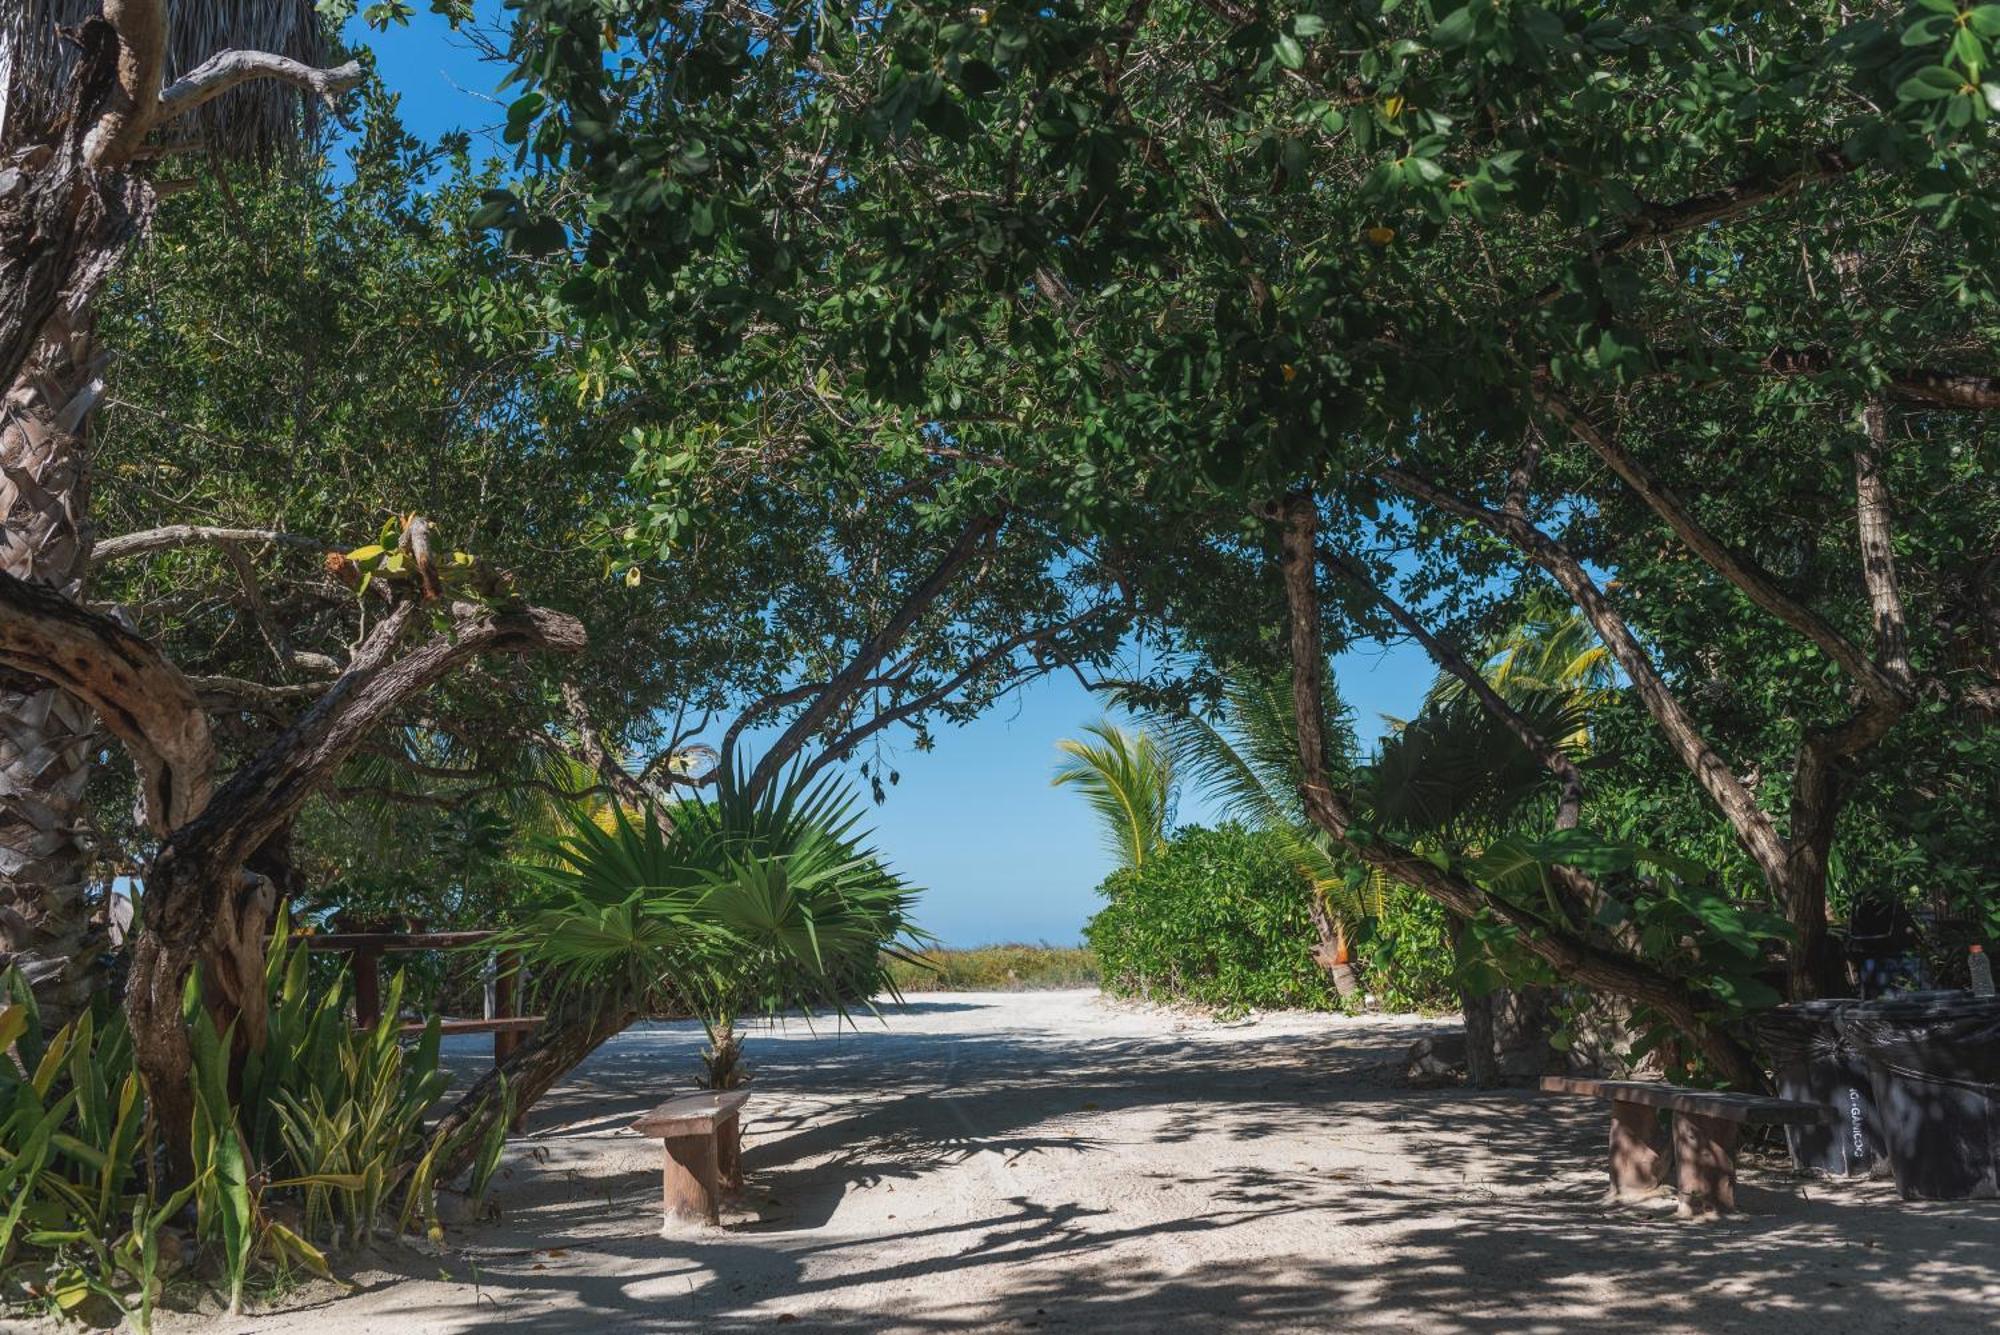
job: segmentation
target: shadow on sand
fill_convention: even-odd
[[[593,1176],[590,1157],[565,1172],[568,1194],[533,1202],[534,1247],[588,1250],[575,1267],[555,1265],[503,1225],[477,1232],[446,1268],[463,1277],[475,1259],[482,1302],[405,1314],[523,1332],[763,1330],[782,1315],[797,1329],[1176,1331],[1273,1328],[1517,1333],[1610,1329],[1731,1332],[1953,1331],[1994,1328],[2000,1285],[2000,1210],[1992,1203],[1906,1205],[1879,1184],[1810,1184],[1765,1167],[1746,1173],[1742,1203],[1758,1213],[1708,1225],[1679,1224],[1662,1212],[1601,1205],[1602,1108],[1506,1091],[1408,1090],[1393,1078],[1395,1061],[1415,1031],[1356,1028],[1268,1040],[1090,1037],[1008,1031],[998,1010],[994,1030],[909,1034],[868,1026],[834,1040],[756,1044],[758,1089],[786,1094],[748,1126],[749,1214],[725,1230],[664,1240],[652,1231],[658,1178],[642,1156]],[[989,1154],[1000,1164],[1047,1155],[1138,1155],[1137,1145],[1092,1129],[1134,1126],[1117,1112],[1144,1112],[1146,1146],[1173,1145],[1130,1186],[1191,1196],[1197,1206],[1163,1219],[1118,1203],[1061,1204],[1026,1193],[987,1200],[969,1215],[828,1228],[846,1194],[884,1184],[921,1184],[938,1171]],[[543,1115],[574,1122],[544,1142],[555,1154],[571,1136],[603,1134],[664,1095],[659,1072],[680,1060],[691,1070],[700,1031],[655,1025],[606,1047]],[[1377,1144],[1387,1130],[1396,1149],[1344,1169],[1280,1167],[1218,1150],[1304,1134],[1328,1146]],[[1244,1231],[1203,1260],[1201,1236]],[[608,1204],[630,1232],[603,1233]],[[879,1310],[859,1310],[850,1297],[865,1289]]]

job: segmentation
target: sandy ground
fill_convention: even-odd
[[[609,1045],[536,1112],[496,1191],[499,1220],[457,1231],[438,1258],[392,1245],[349,1295],[293,1294],[288,1309],[242,1320],[178,1318],[174,1329],[279,1335],[740,1330],[989,1331],[1407,1330],[1445,1332],[1954,1332],[2000,1328],[2000,1203],[1908,1205],[1882,1184],[1835,1185],[1789,1177],[1774,1156],[1746,1165],[1739,1199],[1756,1214],[1709,1225],[1675,1222],[1670,1208],[1602,1206],[1603,1105],[1506,1092],[1407,1089],[1398,1078],[1399,1054],[1435,1021],[1276,1015],[1234,1025],[1121,1006],[1089,992],[939,995],[848,1034],[791,1025],[750,1042],[757,1077],[745,1132],[749,1192],[721,1230],[663,1239],[658,1230],[659,1148],[623,1130],[631,1118],[688,1081],[700,1035],[684,1025],[639,1027]]]

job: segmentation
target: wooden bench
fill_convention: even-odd
[[[664,1231],[689,1223],[718,1225],[721,1192],[739,1190],[742,1184],[740,1160],[740,1110],[748,1098],[748,1091],[707,1092],[682,1095],[659,1105],[633,1123],[631,1129],[642,1136],[664,1141],[663,1183]]]
[[[1690,1089],[1661,1083],[1548,1076],[1540,1081],[1543,1092],[1600,1098],[1612,1101],[1609,1165],[1612,1196],[1621,1200],[1653,1195],[1662,1183],[1665,1158],[1658,1114],[1663,1109],[1673,1112],[1674,1184],[1680,1196],[1679,1213],[1684,1217],[1706,1217],[1735,1210],[1736,1150],[1742,1125],[1807,1125],[1839,1121],[1836,1111],[1796,1100]]]

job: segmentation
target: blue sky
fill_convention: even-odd
[[[925,888],[919,920],[948,945],[967,946],[1012,940],[1073,944],[1098,901],[1093,889],[1112,866],[1096,826],[1079,796],[1050,787],[1057,742],[1103,714],[1103,706],[1073,678],[1059,673],[1022,689],[969,726],[942,730],[927,755],[903,747],[889,758],[903,778],[873,815],[878,847],[912,883]],[[503,120],[503,101],[492,92],[502,72],[482,63],[441,21],[421,13],[409,27],[378,34],[352,23],[348,40],[373,48],[384,81],[402,95],[401,110],[409,131],[429,139],[458,128],[474,133],[474,153],[501,148],[493,128]],[[1433,671],[1419,649],[1404,645],[1342,656],[1334,665],[1341,692],[1355,710],[1363,744],[1373,742],[1383,713],[1404,717],[1414,712]],[[1200,801],[1184,794],[1178,814],[1184,824],[1206,815]]]

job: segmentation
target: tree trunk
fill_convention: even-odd
[[[103,948],[102,932],[91,931],[87,888],[93,855],[84,800],[94,749],[95,716],[81,701],[58,688],[28,676],[0,676],[0,953],[12,958],[34,982],[39,1006],[52,1024],[64,1023],[84,1006],[95,983],[93,965]],[[90,554],[89,483],[83,446],[89,409],[103,388],[88,319],[58,313],[46,324],[41,345],[0,403],[0,511],[4,511],[4,534],[0,534],[0,570],[79,601]]]
[[[0,571],[80,601],[90,554],[86,436],[90,414],[101,394],[103,359],[94,346],[91,302],[150,218],[155,195],[150,184],[117,170],[94,171],[85,160],[84,134],[98,108],[117,97],[119,45],[109,25],[95,18],[80,30],[67,128],[58,140],[27,145],[0,142],[0,383],[7,387],[0,420]],[[94,717],[73,695],[19,674],[0,674],[0,956],[11,957],[35,983],[39,1005],[56,1024],[78,1012],[95,984],[91,964],[103,947],[102,937],[90,930],[87,888],[91,859],[83,801],[93,754]]]
[[[1352,961],[1343,926],[1329,910],[1322,896],[1314,891],[1309,902],[1309,914],[1317,940],[1312,957],[1325,973],[1343,1003],[1355,996],[1360,990],[1358,973]]]
[[[1704,1017],[1701,1001],[1686,983],[1589,936],[1568,931],[1483,890],[1411,849],[1375,834],[1364,840],[1352,838],[1353,812],[1328,778],[1323,686],[1326,646],[1322,635],[1318,587],[1317,506],[1310,490],[1293,493],[1271,507],[1270,517],[1280,525],[1280,568],[1289,612],[1287,634],[1300,771],[1300,797],[1309,819],[1363,862],[1431,896],[1447,909],[1467,919],[1488,911],[1517,930],[1521,945],[1570,982],[1616,993],[1649,1007],[1693,1037],[1726,1081],[1745,1090],[1764,1087],[1765,1079],[1754,1058],[1734,1037]]]
[[[1495,987],[1478,995],[1461,986],[1459,993],[1465,1026],[1468,1082],[1481,1088],[1531,1083],[1542,1075],[1559,1072],[1562,1064],[1560,1055],[1550,1044],[1555,996],[1552,989],[1540,987]],[[1480,950],[1461,916],[1452,915],[1450,921],[1453,942],[1462,970],[1471,954]]]
[[[505,1061],[483,1075],[438,1122],[433,1133],[455,1138],[454,1146],[438,1166],[438,1182],[450,1181],[470,1164],[487,1131],[506,1114],[500,1095],[503,1079],[515,1116],[520,1115],[581,1062],[638,1018],[638,1011],[618,1004],[601,1010],[573,1002],[552,1006],[546,1018]]]

